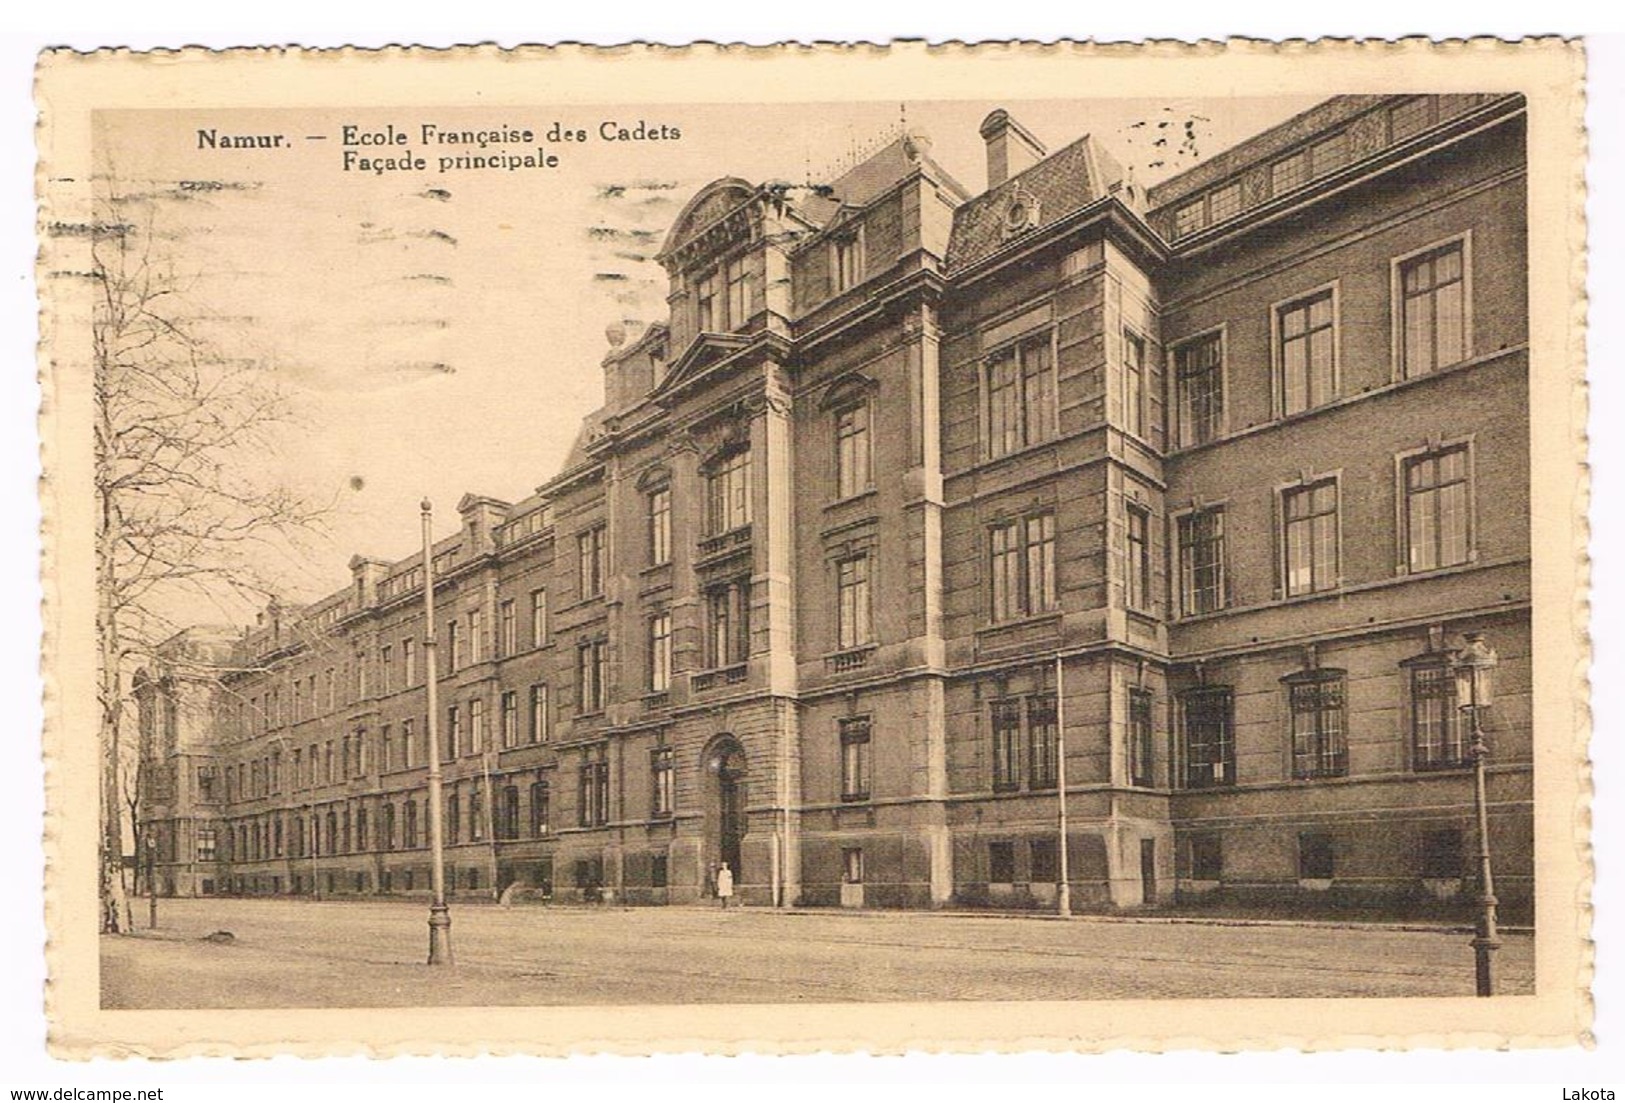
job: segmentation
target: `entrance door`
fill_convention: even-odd
[[[1156,872],[1156,844],[1154,839],[1142,839],[1140,846],[1140,861],[1142,885],[1143,903],[1148,906],[1156,903],[1157,897]]]
[[[746,761],[743,749],[733,735],[723,734],[713,739],[704,757],[703,766],[706,776],[706,840],[710,863],[728,864],[736,887],[745,880],[742,865],[742,841],[748,826],[745,811],[747,802]],[[713,866],[708,875],[713,877],[717,867]]]
[[[744,833],[744,821],[742,803],[742,787],[740,773],[724,765],[719,772],[719,860],[727,865],[734,875],[736,883],[741,879],[741,843]]]

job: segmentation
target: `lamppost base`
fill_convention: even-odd
[[[428,964],[432,966],[439,965],[450,965],[454,964],[450,938],[451,919],[447,905],[443,904],[431,905],[429,922],[430,942]]]
[[[1072,915],[1070,885],[1063,884],[1058,887],[1057,896],[1057,916],[1069,919]]]
[[[1476,994],[1480,997],[1494,996],[1493,954],[1500,948],[1500,941],[1494,938],[1476,937],[1471,941],[1475,954],[1476,976]]]

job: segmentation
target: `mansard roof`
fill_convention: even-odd
[[[967,269],[993,253],[1018,234],[1025,235],[1050,224],[1112,193],[1124,182],[1124,168],[1092,137],[1088,134],[956,209],[945,265],[950,273]],[[1010,211],[1017,202],[1024,204],[1032,219],[1015,229],[1010,222]]]

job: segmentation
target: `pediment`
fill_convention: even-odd
[[[664,262],[686,251],[688,246],[708,231],[716,227],[729,215],[747,205],[756,196],[756,188],[743,179],[727,177],[713,182],[700,190],[688,203],[676,218],[656,259]]]
[[[736,354],[752,343],[752,336],[743,334],[701,333],[671,366],[652,394],[656,398],[674,391],[705,372],[710,367]]]

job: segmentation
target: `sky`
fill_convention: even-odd
[[[991,109],[1003,106],[1052,150],[1092,132],[1148,186],[1313,104],[1312,97],[1216,100],[938,101],[858,104],[597,106],[347,110],[113,111],[98,113],[94,142],[102,187],[149,199],[156,234],[188,286],[194,326],[226,355],[252,357],[285,387],[301,417],[277,451],[251,457],[261,475],[336,504],[330,525],[308,560],[275,564],[292,601],[310,601],[346,584],[352,553],[394,560],[415,550],[422,497],[435,502],[437,536],[456,529],[455,505],[466,491],[518,501],[558,470],[582,417],[601,404],[605,327],[618,321],[657,322],[665,311],[666,276],[652,258],[686,200],[712,179],[824,181],[902,126],[931,138],[933,158],[975,194],[985,188],[985,158],[977,126]],[[557,157],[552,167],[441,171],[440,158],[486,154],[477,144],[425,143],[425,125],[439,133],[531,131],[533,140],[504,146]],[[1196,120],[1195,148],[1151,147],[1158,122]],[[253,610],[202,603],[182,614],[193,622],[246,623]],[[227,136],[282,135],[281,148],[223,148]],[[423,158],[423,168],[373,170],[383,158]],[[666,138],[604,140],[603,133],[637,132]]]

